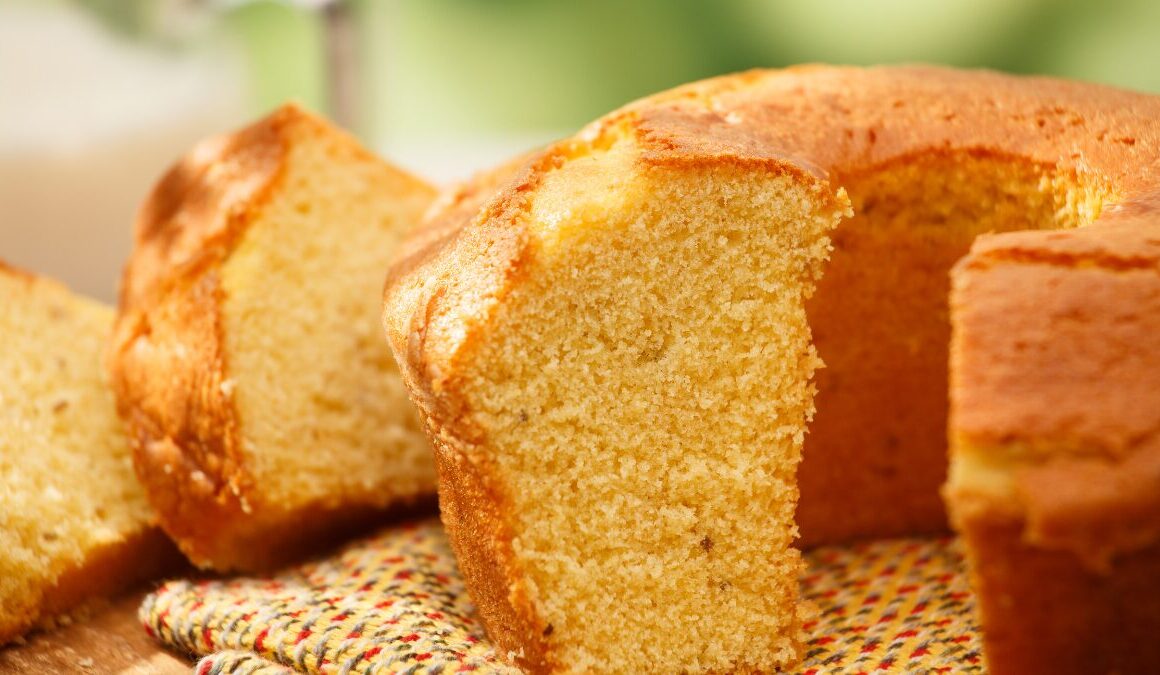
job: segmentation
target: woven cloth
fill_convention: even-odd
[[[139,613],[147,631],[166,646],[205,657],[194,667],[198,675],[225,673],[264,675],[291,673],[515,673],[499,660],[475,618],[439,521],[432,519],[392,528],[350,545],[333,556],[266,578],[245,578],[221,581],[173,581],[146,598]],[[806,626],[809,637],[802,673],[945,672],[982,672],[981,641],[957,541],[947,539],[895,540],[845,547],[826,547],[807,554],[809,569],[803,583],[804,595],[818,607],[816,618]]]

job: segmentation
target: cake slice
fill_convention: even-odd
[[[1006,234],[981,238],[954,271],[951,412],[952,455],[946,494],[952,521],[966,543],[973,584],[981,610],[987,664],[994,675],[1030,673],[1152,672],[1160,661],[1160,425],[1160,221],[1132,213],[1137,207],[1114,209],[1098,225],[1067,232]]]
[[[274,566],[318,548],[361,522],[435,493],[432,457],[378,327],[378,305],[385,269],[400,237],[416,222],[435,194],[432,186],[379,160],[345,133],[297,107],[286,105],[248,128],[198,145],[160,180],[138,215],[135,247],[125,273],[111,363],[120,412],[130,428],[136,467],[166,530],[195,564],[222,570],[255,570]]]
[[[110,595],[157,574],[180,559],[172,545],[156,527],[156,518],[132,470],[129,447],[117,416],[101,359],[113,322],[112,309],[74,295],[58,283],[33,276],[0,264],[0,547],[0,645],[95,598]]]
[[[508,660],[531,672],[773,672],[794,662],[802,648],[797,586],[802,559],[793,546],[798,491],[794,480],[813,397],[811,375],[820,363],[811,345],[805,305],[828,249],[827,235],[846,209],[845,196],[808,171],[771,161],[735,162],[697,156],[684,161],[651,155],[627,119],[612,118],[520,165],[483,176],[449,198],[405,247],[387,285],[385,328],[435,442],[443,520],[489,635]]]

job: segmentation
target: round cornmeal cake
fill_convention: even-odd
[[[982,610],[988,664],[993,672],[1020,672],[1027,654],[1052,673],[1135,669],[1158,661],[1160,530],[1160,225],[1154,196],[1160,181],[1160,98],[1093,85],[927,67],[841,68],[819,66],[739,74],[684,86],[628,105],[542,152],[489,173],[446,195],[425,226],[410,235],[388,279],[383,320],[405,381],[435,446],[444,522],[487,631],[507,659],[530,671],[773,672],[801,660],[798,546],[943,531],[949,526],[939,488],[947,478],[947,437],[952,438],[952,469],[945,490],[956,527],[964,533]]]

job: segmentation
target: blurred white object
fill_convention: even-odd
[[[199,138],[239,125],[248,113],[242,58],[231,50],[195,52],[146,46],[119,38],[72,5],[0,5],[0,260],[61,279],[77,290],[107,301],[114,299],[123,261],[129,250],[132,224],[138,205],[164,169]]]

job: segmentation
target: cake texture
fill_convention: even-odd
[[[0,431],[0,645],[34,628],[47,625],[94,599],[109,596],[162,572],[181,560],[173,546],[157,528],[155,515],[133,473],[128,442],[118,419],[101,358],[114,321],[112,309],[72,294],[63,285],[0,264]]]
[[[125,272],[110,362],[119,410],[129,427],[136,469],[165,529],[195,564],[220,570],[255,570],[275,566],[318,548],[360,522],[434,494],[435,482],[431,456],[381,333],[377,317],[382,271],[403,233],[415,224],[435,193],[432,187],[371,155],[346,134],[295,106],[285,106],[244,130],[199,144],[163,177],[143,205],[136,224],[135,247]]]
[[[926,67],[843,68],[818,66],[746,73],[688,85],[626,106],[520,165],[488,175],[450,195],[406,244],[388,279],[384,311],[385,330],[436,450],[443,519],[486,628],[508,658],[529,671],[676,672],[772,672],[800,658],[795,537],[806,545],[947,530],[940,489],[946,473],[950,268],[983,232],[1054,230],[1097,224],[1106,205],[1137,209],[1160,167],[1160,99],[1093,85]],[[1038,242],[1054,232],[1022,234]]]

